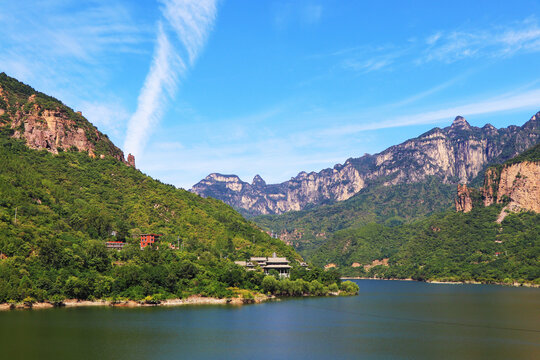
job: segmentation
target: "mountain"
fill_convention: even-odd
[[[458,185],[458,193],[455,201],[456,211],[467,212],[471,211],[474,206],[489,206],[493,204],[506,204],[501,213],[498,222],[502,221],[509,211],[517,212],[522,211],[532,211],[540,214],[540,143],[523,153],[499,166],[492,166],[486,170],[483,187],[478,190],[469,188],[465,185]]]
[[[362,189],[355,195],[347,200],[326,205],[321,205],[305,210],[288,212],[280,215],[261,215],[251,219],[269,233],[274,233],[282,240],[291,245],[305,257],[309,258],[313,251],[331,237],[333,233],[344,229],[361,227],[371,223],[383,224],[392,227],[424,218],[432,214],[444,211],[451,208],[455,193],[455,185],[441,183],[436,177],[429,177],[425,180],[418,183],[385,186],[381,185],[372,186]]]
[[[371,223],[358,227],[349,227],[330,234],[326,242],[310,254],[310,259],[316,264],[337,266],[344,274],[389,278],[412,278],[418,280],[471,281],[506,283],[529,283],[540,285],[540,196],[540,143],[503,164],[486,169],[484,185],[481,189],[469,188],[465,185],[459,185],[456,206],[457,211],[449,210],[409,223],[392,227],[379,223]]]
[[[52,97],[37,91],[13,78],[9,77],[4,73],[0,73],[0,126],[8,126],[14,130],[13,137],[23,139],[28,147],[35,149],[44,149],[55,154],[62,151],[70,149],[86,152],[92,157],[98,156],[102,157],[109,156],[126,163],[123,152],[111,142],[107,136],[99,131],[87,120],[83,116],[81,112],[75,112],[60,101]],[[130,165],[134,166],[134,157],[130,154]]]
[[[292,261],[291,280],[300,280],[307,275],[318,295],[327,293],[329,285],[340,279],[335,275],[314,268],[308,273],[299,265],[300,255],[280,240],[272,238],[220,200],[202,198],[197,195],[157,181],[126,164],[121,150],[82,116],[55,99],[39,92],[1,73],[0,78],[0,269],[0,303],[8,302],[59,301],[67,297],[81,299],[130,299],[157,302],[161,299],[199,294],[206,296],[229,297],[234,295],[235,288],[261,291],[264,275],[260,272],[247,272],[232,262],[255,256],[269,256],[274,252]],[[163,233],[159,244],[141,251],[136,238],[141,233]],[[125,243],[123,251],[107,250],[105,241],[117,241]],[[181,244],[182,250],[175,250],[169,246]],[[305,284],[287,280],[289,284]],[[306,286],[305,295],[311,291]]]
[[[213,197],[229,204],[246,216],[252,216],[264,214],[281,214],[285,212],[302,210],[312,206],[346,200],[365,188],[381,184],[385,186],[421,182],[432,175],[446,184],[468,183],[484,170],[488,164],[504,162],[540,141],[540,111],[521,127],[512,125],[506,128],[497,129],[488,123],[481,128],[472,126],[461,116],[456,117],[451,126],[442,129],[435,128],[417,137],[373,155],[367,154],[359,158],[348,159],[343,165],[337,164],[333,168],[311,173],[302,172],[290,180],[279,184],[266,184],[258,174],[251,184],[244,182],[236,175],[211,174],[192,187],[191,191],[205,197]]]

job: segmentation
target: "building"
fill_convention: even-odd
[[[151,245],[157,241],[158,241],[162,234],[141,234],[140,237],[140,248],[143,249],[148,246]]]
[[[107,241],[106,243],[106,247],[109,249],[122,250],[126,243],[121,241]]]
[[[247,271],[251,271],[255,270],[257,266],[264,271],[265,274],[270,274],[271,270],[276,270],[279,274],[280,277],[289,277],[291,267],[288,260],[284,257],[277,257],[274,252],[272,257],[251,257],[249,261],[235,261],[235,264],[245,267]]]
[[[267,258],[266,264],[263,268],[265,274],[269,274],[271,270],[276,270],[279,274],[280,277],[290,277],[290,270],[291,266],[289,265],[289,261],[284,257],[277,257],[274,252],[272,257]]]

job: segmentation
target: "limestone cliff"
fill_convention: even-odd
[[[525,161],[523,162],[509,165],[502,168],[497,192],[497,203],[501,203],[508,201],[508,208],[512,211],[516,211],[525,210],[540,213],[540,161],[534,162]]]
[[[102,133],[83,117],[82,113],[74,111],[58,100],[40,92],[8,76],[4,73],[0,73],[0,127],[11,129],[13,137],[23,139],[29,147],[36,149],[44,149],[53,153],[66,150],[86,151],[92,157],[109,155],[125,163],[123,152],[118,148]]]
[[[472,198],[471,197],[471,193],[467,185],[464,185],[458,184],[457,189],[457,196],[455,200],[456,211],[460,211],[466,213],[471,211],[473,206]]]
[[[540,213],[540,143],[525,152],[501,165],[488,168],[485,173],[484,184],[481,190],[483,205],[489,206],[495,203],[502,203],[506,204],[498,221],[502,221],[508,211],[520,211],[525,210]],[[474,205],[471,199],[471,191],[464,185],[458,185],[458,192],[456,200],[456,210],[466,212],[470,211]]]
[[[329,202],[346,200],[365,187],[377,184],[389,185],[420,182],[433,175],[446,183],[468,183],[491,163],[501,163],[540,141],[540,111],[521,127],[515,126],[498,129],[489,124],[481,128],[471,126],[463,117],[457,116],[451,126],[442,129],[435,128],[418,137],[387,149],[377,154],[348,159],[343,165],[339,164],[330,169],[310,173],[302,172],[290,180],[279,184],[267,184],[257,175],[252,184],[243,181],[235,175],[211,174],[192,187],[192,191],[204,197],[212,197],[222,200],[246,215],[279,214]]]

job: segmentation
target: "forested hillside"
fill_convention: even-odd
[[[391,278],[412,278],[416,280],[477,281],[486,282],[527,282],[540,284],[540,214],[526,212],[508,215],[501,224],[495,222],[502,207],[494,205],[486,208],[476,208],[466,214],[451,211],[433,216],[425,220],[412,224],[392,228],[373,224],[357,229],[338,232],[313,254],[312,261],[318,264],[336,263],[344,274],[360,276]],[[364,265],[371,265],[373,260],[380,260],[388,258],[388,266],[380,265],[364,268]],[[354,262],[362,266],[351,267]]]
[[[522,174],[513,181],[513,187],[522,189],[508,192],[508,196],[497,202],[480,199],[466,213],[449,210],[412,223],[393,227],[374,223],[355,229],[342,230],[333,234],[330,239],[315,251],[311,259],[318,265],[334,263],[346,274],[360,276],[391,278],[412,278],[418,280],[473,281],[506,283],[516,282],[540,284],[540,214],[522,206],[512,207],[507,205],[517,202],[518,195],[536,203],[540,202],[537,191],[540,180],[537,176],[526,176]],[[537,164],[540,158],[537,145],[499,166],[488,169],[488,173],[527,162]],[[485,190],[477,196],[492,197],[493,193]],[[525,196],[522,191],[530,191]]]
[[[126,163],[122,151],[82,116],[60,102],[2,73],[0,77],[0,302],[61,301],[65,298],[88,299],[113,298],[155,301],[165,298],[186,296],[192,294],[221,297],[233,296],[236,288],[290,295],[323,295],[335,290],[340,278],[336,272],[325,273],[319,268],[308,272],[299,265],[300,255],[278,239],[273,239],[226,204],[214,199],[204,199],[199,196],[152,179]],[[293,267],[290,281],[276,282],[266,279],[262,271],[247,272],[232,261],[257,256],[269,256],[274,252],[289,259]],[[141,252],[138,242],[140,233],[163,233],[159,242]],[[126,242],[126,246],[120,251],[106,249],[106,241]]]
[[[29,149],[19,140],[9,138],[13,130],[3,128],[0,137],[0,275],[0,302],[32,295],[42,299],[56,294],[75,297],[100,296],[114,293],[133,298],[159,293],[181,294],[183,290],[217,295],[230,284],[220,282],[220,271],[233,266],[230,260],[278,253],[292,260],[300,258],[292,248],[270,237],[245,220],[230,207],[217,200],[207,199],[159,182],[112,158],[92,159],[85,153],[68,151],[55,155],[48,152]],[[105,240],[126,240],[133,243],[131,236],[141,232],[164,233],[161,251],[140,251],[135,243],[119,253],[106,251]],[[185,245],[183,253],[165,250],[168,241],[176,244],[178,239]]]
[[[369,187],[360,191],[357,195],[347,200],[329,205],[318,206],[311,209],[295,212],[290,212],[280,215],[270,215],[260,216],[252,219],[265,230],[275,233],[284,240],[290,243],[303,255],[309,257],[316,248],[332,237],[332,233],[345,229],[355,229],[370,223],[382,224],[392,227],[423,218],[434,213],[445,211],[451,207],[455,193],[455,186],[443,183],[432,177],[423,182],[412,184],[403,184],[391,186],[385,186]]]

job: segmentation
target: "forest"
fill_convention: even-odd
[[[350,285],[342,285],[338,274],[315,268],[308,272],[296,269],[301,258],[291,247],[269,236],[254,224],[247,221],[230,207],[217,200],[203,198],[153,179],[109,156],[99,159],[73,149],[53,154],[44,150],[29,149],[23,141],[11,138],[14,130],[3,126],[0,130],[0,251],[0,302],[61,301],[66,298],[87,299],[124,299],[158,301],[165,298],[185,297],[194,294],[216,297],[233,297],[235,288],[282,295],[325,295],[340,287],[350,291]],[[232,262],[255,256],[268,256],[274,252],[288,258],[294,267],[290,279],[274,282],[258,272],[247,272]],[[161,244],[141,250],[136,236],[143,232],[163,233]],[[105,241],[125,241],[127,245],[120,251],[106,249]],[[170,249],[168,244],[183,243],[182,249]]]

